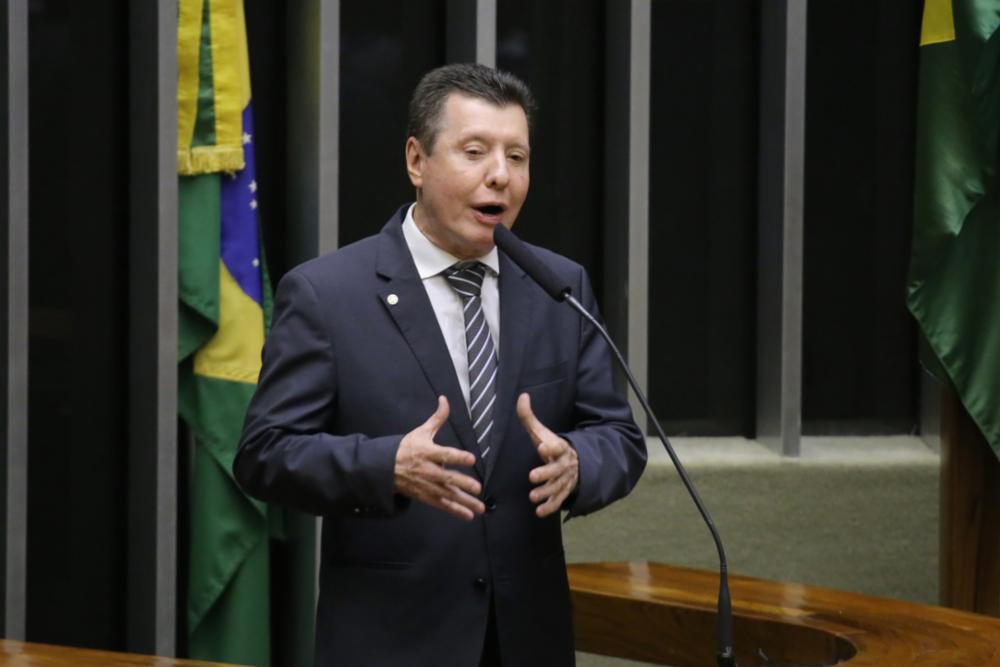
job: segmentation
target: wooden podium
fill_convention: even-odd
[[[893,667],[916,665],[923,667],[1000,667],[1000,619],[950,609],[802,585],[775,582],[730,575],[734,617],[734,641],[739,667],[846,665],[850,667]],[[707,667],[715,665],[715,625],[718,573],[645,562],[574,564],[568,567],[573,606],[577,650],[677,667]]]
[[[0,667],[190,667],[237,667],[209,662],[149,656],[134,654],[23,642],[11,640],[0,640]]]
[[[938,607],[795,584],[732,576],[730,582],[733,598],[735,646],[740,667],[846,665],[850,667],[1000,667],[1000,619]],[[710,667],[715,665],[715,615],[718,573],[643,562],[575,564],[568,566],[577,650],[678,667]],[[114,665],[141,667],[209,667],[218,663],[163,658],[0,640],[0,667],[84,667]]]

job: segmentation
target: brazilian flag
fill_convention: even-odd
[[[247,47],[242,0],[182,0],[179,9],[178,43],[179,282],[179,412],[194,436],[190,463],[190,549],[187,612],[188,645],[191,658],[256,665],[269,665],[271,653],[269,623],[269,534],[268,507],[242,494],[230,472],[244,417],[260,371],[261,353],[271,309],[271,295],[260,239]]]
[[[926,0],[921,34],[919,96],[913,240],[907,292],[907,306],[918,322],[929,352],[923,362],[942,382],[951,385],[992,448],[1000,456],[1000,186],[997,173],[1000,141],[1000,0]]]

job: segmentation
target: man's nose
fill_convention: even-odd
[[[502,154],[494,154],[491,157],[486,178],[486,183],[488,187],[496,189],[501,189],[507,186],[510,176],[507,162],[506,155]]]

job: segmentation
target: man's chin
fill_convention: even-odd
[[[463,249],[465,256],[463,259],[469,259],[481,257],[489,253],[494,248],[493,233],[494,225],[478,225],[479,229],[476,230],[476,234],[466,239],[466,243]]]
[[[487,245],[485,244],[481,245],[469,246],[463,249],[461,255],[455,255],[459,259],[464,261],[477,259],[485,256],[493,249],[494,245],[492,241]]]

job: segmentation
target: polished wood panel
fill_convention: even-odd
[[[896,667],[906,665],[929,667],[1000,667],[1000,619],[950,609],[809,586],[734,576],[730,580],[734,612],[734,641],[740,667],[763,667],[770,664],[759,655],[759,649],[776,665],[807,666],[841,664],[853,667]],[[572,564],[568,568],[574,611],[577,650],[679,667],[702,667],[715,664],[715,615],[718,573],[645,562]]]
[[[110,666],[125,667],[228,667],[220,663],[177,659],[59,646],[31,643],[9,640],[0,640],[0,667],[106,667]]]
[[[995,616],[1000,614],[1000,461],[951,388],[943,388],[941,396],[941,405],[940,562],[941,604],[952,607]]]

